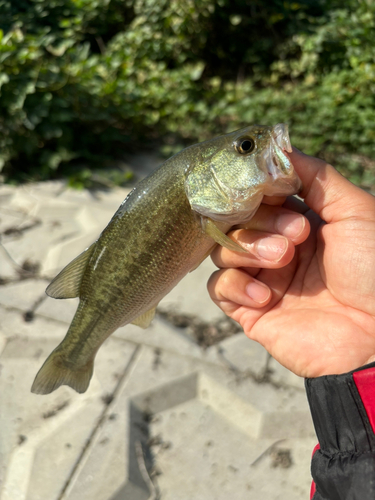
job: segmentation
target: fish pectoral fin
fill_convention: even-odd
[[[148,311],[138,317],[131,322],[131,323],[144,329],[146,329],[150,324],[155,315],[156,307],[154,307]]]
[[[87,264],[93,252],[96,242],[95,242],[66,266],[52,281],[46,289],[46,294],[53,298],[59,299],[72,298],[78,297],[82,280],[82,277]]]
[[[212,238],[220,245],[232,251],[244,253],[248,253],[247,250],[242,247],[237,243],[232,240],[225,234],[221,231],[211,219],[207,218],[202,218],[202,227],[206,234]]]
[[[74,370],[66,366],[62,357],[61,353],[54,350],[47,359],[37,374],[33,383],[31,390],[32,393],[39,394],[48,394],[52,392],[62,385],[67,385],[69,386],[79,393],[83,393],[87,390],[93,371],[93,359],[90,360],[84,367]]]

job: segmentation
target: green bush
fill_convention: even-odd
[[[282,121],[290,124],[292,143],[309,153],[322,155],[336,164],[355,181],[366,186],[374,183],[375,131],[375,57],[375,6],[371,0],[310,0],[290,1],[271,0],[266,4],[260,0],[50,0],[0,0],[0,168],[7,181],[50,178],[73,174],[73,183],[84,184],[90,179],[87,168],[107,167],[110,159],[120,158],[124,151],[152,146],[164,140],[171,152],[179,144],[186,144],[253,123],[273,124]]]

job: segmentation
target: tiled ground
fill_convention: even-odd
[[[63,337],[76,308],[76,300],[54,300],[45,296],[44,291],[50,278],[96,238],[126,195],[126,190],[119,189],[94,194],[67,190],[59,181],[16,188],[2,185],[0,194],[0,500],[149,500],[159,498],[165,500],[277,499],[299,500],[308,497],[310,482],[309,461],[315,438],[302,381],[272,360],[260,346],[239,333],[203,350],[196,342],[188,328],[178,328],[158,315],[150,328],[144,331],[132,325],[119,329],[100,349],[89,390],[81,396],[65,386],[48,396],[39,396],[29,393],[31,384],[44,359]],[[219,321],[223,314],[209,300],[205,284],[214,265],[207,259],[199,269],[186,277],[161,303],[161,307],[209,322]]]

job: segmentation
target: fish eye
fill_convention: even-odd
[[[249,137],[242,137],[236,141],[235,146],[236,150],[241,154],[244,155],[251,153],[255,148],[255,142],[253,138]]]

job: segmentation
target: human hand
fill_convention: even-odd
[[[290,156],[304,187],[301,195],[305,203],[294,198],[282,199],[266,199],[246,229],[237,229],[228,234],[231,238],[249,250],[249,255],[232,252],[222,247],[216,247],[212,255],[213,262],[221,269],[213,273],[207,285],[212,299],[226,314],[241,324],[248,337],[261,343],[276,360],[298,375],[311,378],[323,375],[344,373],[375,360],[375,198],[349,182],[332,167],[321,160],[307,156],[294,149]]]

